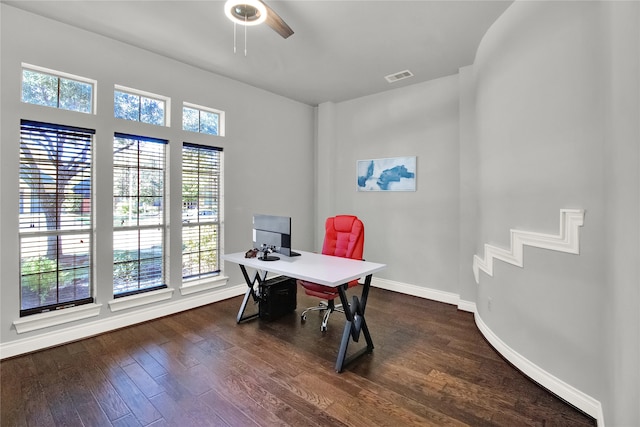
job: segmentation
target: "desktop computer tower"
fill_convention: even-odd
[[[281,317],[295,310],[297,302],[297,284],[295,279],[284,276],[279,276],[264,281],[260,286],[259,313],[259,318],[270,321]]]

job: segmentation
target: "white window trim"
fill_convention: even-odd
[[[81,82],[91,84],[93,89],[92,92],[92,110],[90,114],[97,115],[97,80],[95,80],[80,76],[47,68],[26,63],[22,62],[21,66],[23,70],[25,69],[58,77],[59,78],[64,78]],[[64,111],[69,111],[67,110],[61,109]]]
[[[18,334],[32,331],[59,325],[66,323],[98,316],[101,310],[102,304],[91,303],[49,312],[31,315],[14,321],[13,324]]]
[[[187,102],[183,102],[183,107],[185,107],[203,111],[214,113],[219,115],[218,131],[218,135],[211,135],[214,136],[218,136],[225,137],[225,113],[224,111],[191,103]]]
[[[171,299],[174,292],[174,288],[164,288],[155,291],[151,291],[120,298],[114,299],[108,302],[111,312],[115,312],[150,304]]]
[[[187,280],[183,281],[182,285],[179,289],[182,296],[189,295],[194,293],[201,292],[224,287],[227,283],[229,278],[226,276],[218,275],[207,278],[199,278],[191,280]]]
[[[169,97],[144,91],[137,89],[126,87],[121,85],[115,84],[114,87],[114,91],[124,92],[148,98],[153,99],[164,101],[165,105],[165,114],[164,127],[171,127],[171,98]]]

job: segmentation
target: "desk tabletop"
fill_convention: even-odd
[[[376,263],[302,251],[298,251],[301,256],[289,257],[279,254],[272,254],[281,258],[276,261],[265,261],[255,258],[245,258],[245,252],[241,252],[223,255],[222,260],[235,263],[259,270],[262,270],[324,285],[336,287],[348,282],[377,272],[386,268],[385,264]]]

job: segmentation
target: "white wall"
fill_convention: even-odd
[[[478,251],[485,242],[508,248],[510,228],[557,234],[559,208],[586,209],[585,223],[580,232],[580,256],[526,247],[523,269],[496,261],[493,277],[481,274],[477,303],[478,315],[506,345],[552,375],[602,403],[604,414],[593,414],[613,425],[638,425],[639,377],[638,281],[638,189],[638,4],[617,2],[515,2],[489,30],[478,49],[475,64],[480,216]]]
[[[606,46],[609,57],[607,70],[608,120],[606,149],[604,159],[607,192],[605,196],[607,233],[605,262],[607,266],[606,279],[608,296],[603,303],[603,310],[606,335],[603,348],[606,368],[606,391],[603,399],[608,425],[640,425],[640,301],[640,188],[640,3],[610,2],[603,10],[603,18],[607,31]]]
[[[314,138],[315,112],[312,107],[185,65],[137,48],[31,14],[1,4],[1,130],[0,159],[2,166],[0,209],[0,232],[3,240],[0,251],[0,342],[4,351],[19,342],[27,348],[43,344],[41,337],[74,337],[73,330],[92,322],[103,325],[122,315],[110,312],[107,303],[112,300],[111,231],[111,166],[113,133],[117,131],[169,138],[169,172],[171,176],[170,213],[173,219],[181,217],[180,185],[179,181],[181,145],[183,141],[221,146],[224,150],[224,249],[228,252],[242,251],[252,247],[251,220],[253,212],[293,216],[293,236],[296,247],[309,250],[313,247],[314,186]],[[97,318],[18,335],[12,324],[19,314],[18,194],[19,125],[22,118],[96,129],[96,196],[94,208],[99,214],[96,218],[96,299],[103,305]],[[89,115],[20,103],[21,62],[28,63],[97,80],[97,115]],[[114,83],[171,97],[172,128],[168,129],[113,118],[113,91]],[[182,101],[221,109],[226,112],[226,137],[211,137],[182,131],[180,123]],[[186,308],[211,300],[211,291],[184,297],[176,290],[171,300],[156,307],[146,307],[139,312],[154,309],[160,314],[170,311],[172,306]],[[180,243],[171,245],[169,286],[178,289],[181,283]],[[244,281],[237,265],[224,265],[224,272],[229,278],[227,287],[238,285],[242,293]],[[180,242],[179,227],[170,227],[171,241]],[[122,314],[131,316],[131,310]]]
[[[330,198],[331,213],[319,206],[318,221],[322,222],[328,214],[350,213],[359,216],[365,224],[365,259],[385,263],[389,266],[378,277],[425,289],[435,289],[445,292],[458,294],[458,189],[459,185],[458,116],[458,76],[451,76],[336,104],[323,104],[319,108],[323,113],[320,118],[334,123],[333,139],[320,137],[318,143],[334,154],[318,158],[318,170],[331,171],[333,181],[319,187],[319,197]],[[417,156],[417,190],[413,192],[356,192],[356,161],[396,156]]]

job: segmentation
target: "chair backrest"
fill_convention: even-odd
[[[323,254],[336,256],[355,259],[363,259],[364,237],[364,226],[361,220],[352,215],[336,215],[338,216],[326,218],[325,227],[325,237],[322,252]]]

